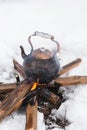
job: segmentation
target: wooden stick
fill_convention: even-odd
[[[58,76],[62,75],[63,74],[76,67],[81,63],[81,59],[79,58],[75,60],[66,65],[62,67],[62,71],[61,69],[60,72],[59,71]]]
[[[8,83],[6,84],[0,84],[0,93],[6,93],[10,92],[16,88],[16,83]]]
[[[56,95],[52,92],[51,93],[51,94],[49,98],[48,99],[52,104],[56,105],[60,99],[60,97]]]
[[[15,59],[13,59],[14,69],[15,69],[19,72],[21,76],[25,78],[26,77],[23,69],[23,66],[18,63]]]
[[[25,81],[17,87],[4,99],[0,105],[0,122],[6,117],[13,112],[13,111],[18,109],[22,103],[25,98],[25,96],[31,89],[33,84],[26,83],[28,82],[26,81]]]
[[[37,130],[37,101],[34,106],[33,104],[32,107],[29,103],[27,106],[26,111],[26,130]]]
[[[87,76],[71,76],[67,77],[60,77],[55,79],[54,82],[59,84],[61,86],[65,86],[63,87],[67,86],[79,84],[87,84]]]

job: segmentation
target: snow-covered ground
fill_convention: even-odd
[[[30,35],[36,30],[52,34],[56,37],[54,38],[59,41],[61,47],[61,51],[59,57],[61,60],[61,66],[79,57],[82,58],[82,62],[80,66],[72,70],[67,74],[70,75],[87,75],[87,1],[85,0],[0,0],[0,82],[15,82],[15,71],[14,71],[12,62],[13,58],[16,58],[22,65],[22,59],[20,55],[20,50],[18,46],[23,45],[27,53],[29,53],[30,49],[27,39],[29,35]],[[71,123],[70,125],[66,127],[66,130],[87,130],[87,85],[80,85],[75,88],[69,89],[67,89],[65,94],[70,98],[70,99],[63,103],[59,109],[60,110],[53,110],[53,114],[54,112],[58,117],[59,115],[64,116],[66,110],[66,115],[68,119],[69,119]],[[0,124],[0,130],[24,130],[25,128],[25,115],[19,115],[15,112],[13,115],[9,117]],[[43,115],[40,113],[38,113],[38,130],[45,130],[45,126],[43,120]],[[34,40],[34,45],[35,47],[39,46],[39,38],[36,43]],[[60,128],[54,128],[54,130],[58,130]],[[43,45],[46,46],[47,43]]]

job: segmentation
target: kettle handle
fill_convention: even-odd
[[[46,33],[35,31],[37,32],[33,32],[35,33],[33,34],[28,37],[28,41],[31,47],[31,54],[33,50],[33,46],[31,41],[31,37],[34,36],[40,36],[40,37],[49,39],[57,44],[57,49],[54,54],[54,55],[58,52],[60,52],[60,46],[58,42],[54,40],[54,36]]]

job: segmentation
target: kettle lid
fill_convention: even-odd
[[[46,49],[42,47],[42,48],[37,49],[32,52],[32,56],[35,58],[40,59],[49,59],[53,56],[50,50]]]

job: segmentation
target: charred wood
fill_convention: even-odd
[[[45,88],[43,88],[42,90],[41,88],[40,94],[41,96],[53,104],[56,105],[60,98],[60,97],[52,92]]]

